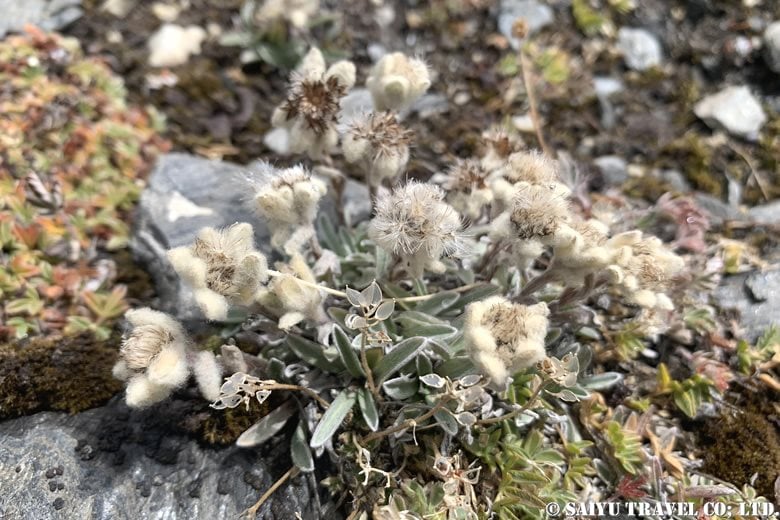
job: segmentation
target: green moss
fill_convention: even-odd
[[[708,445],[704,457],[704,470],[719,478],[739,486],[750,483],[754,475],[758,475],[753,486],[764,497],[774,497],[774,482],[780,472],[780,436],[775,425],[769,421],[764,411],[750,408],[734,414],[727,412],[717,419],[711,421],[705,426],[703,444]]]
[[[669,151],[677,158],[684,167],[684,174],[696,189],[720,197],[724,192],[725,178],[716,174],[713,164],[714,149],[706,143],[702,137],[694,133],[688,133],[681,139],[673,144]]]
[[[210,410],[206,419],[200,424],[199,433],[204,442],[214,445],[229,445],[234,443],[240,435],[270,411],[270,406],[266,403],[261,404],[251,401],[248,412],[244,404],[232,409],[218,410]]]
[[[111,371],[117,355],[118,337],[104,341],[96,341],[89,333],[77,336],[56,338],[39,338],[0,344],[0,419],[24,415],[45,410],[65,411],[73,413],[101,405],[122,389],[122,383],[113,378]]]

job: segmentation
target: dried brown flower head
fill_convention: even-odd
[[[517,188],[510,211],[510,220],[515,236],[523,240],[548,237],[556,232],[561,224],[569,218],[569,208],[566,200],[557,191],[555,185],[549,184],[545,185],[523,184]]]

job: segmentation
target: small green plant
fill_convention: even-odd
[[[142,186],[141,180],[157,154],[168,147],[157,135],[162,123],[153,111],[127,106],[123,84],[101,61],[83,57],[76,41],[31,30],[26,35],[9,37],[0,44],[0,80],[7,87],[0,96],[4,109],[0,117],[3,127],[2,147],[4,153],[0,171],[0,321],[0,337],[19,337],[90,331],[101,340],[109,337],[114,322],[126,309],[124,286],[116,285],[116,266],[109,253],[125,247],[128,239],[127,215]]]

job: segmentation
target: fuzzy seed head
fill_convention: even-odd
[[[124,360],[129,369],[135,371],[142,371],[146,369],[154,358],[165,348],[174,341],[173,332],[160,325],[150,324],[135,327],[124,340],[120,348],[120,355]]]
[[[368,164],[369,174],[369,183],[376,187],[384,179],[391,179],[397,177],[406,165],[409,158],[409,146],[412,137],[412,133],[399,124],[395,115],[389,112],[374,112],[352,126],[344,137],[343,150],[348,161],[355,162],[362,159]]]
[[[548,184],[558,182],[557,163],[540,152],[536,151],[530,152],[520,152],[512,153],[507,159],[507,165],[503,171],[503,175],[505,179],[512,183],[525,182],[532,184]]]
[[[515,193],[510,212],[510,221],[516,238],[523,240],[548,237],[556,233],[561,225],[568,220],[570,212],[567,202],[556,190],[553,184],[542,185],[522,183]]]
[[[455,255],[462,249],[461,222],[458,213],[449,205],[443,202],[445,193],[435,185],[411,182],[403,186],[396,188],[392,193],[381,196],[376,203],[376,214],[369,226],[369,235],[380,247],[389,253],[408,260],[415,266],[413,270],[420,274],[423,267],[429,267],[440,259],[442,255]]]

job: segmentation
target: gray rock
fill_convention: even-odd
[[[741,317],[741,325],[744,330],[745,339],[751,342],[755,341],[771,325],[780,323],[780,314],[778,310],[780,306],[780,270],[773,270],[762,273],[757,272],[745,273],[725,277],[718,288],[713,293],[713,298],[718,306],[725,309],[734,309],[738,311]]]
[[[81,7],[81,0],[0,0],[0,11],[2,15],[0,19],[0,38],[4,37],[8,32],[22,32],[26,24],[32,24],[46,31],[55,31],[65,27],[83,15]]]
[[[594,160],[595,165],[599,169],[606,184],[610,186],[621,186],[628,178],[627,164],[625,160],[620,157],[611,155],[599,157]]]
[[[748,210],[748,217],[756,223],[763,225],[780,225],[780,200],[778,200],[762,205],[753,207]]]
[[[247,185],[243,178],[246,170],[238,166],[218,161],[212,161],[184,154],[175,153],[161,156],[139,201],[131,245],[134,253],[147,268],[154,280],[160,299],[159,308],[186,321],[202,319],[202,314],[195,304],[192,291],[182,283],[165,256],[166,250],[191,243],[200,229],[207,226],[222,227],[238,222],[249,222],[255,225],[256,243],[261,247],[268,242],[269,235],[267,229],[258,223],[248,204]]]
[[[770,69],[780,74],[780,21],[775,21],[767,27],[763,35],[765,50],[765,59]]]
[[[594,77],[594,89],[601,108],[601,124],[606,129],[611,129],[615,127],[617,115],[615,107],[610,99],[612,95],[616,94],[624,90],[624,83],[618,79],[610,77]]]
[[[238,222],[249,222],[254,226],[256,245],[260,251],[270,255],[269,231],[251,208],[252,188],[246,174],[260,169],[260,162],[244,167],[220,161],[214,161],[179,153],[161,156],[139,201],[131,243],[131,247],[138,260],[146,266],[155,284],[159,300],[156,307],[184,321],[202,321],[204,316],[195,304],[191,289],[181,281],[166,258],[167,249],[191,244],[202,227],[223,227]],[[366,185],[350,180],[346,184],[341,206],[352,223],[363,220],[370,214],[371,206]],[[321,206],[328,218],[335,218],[335,201],[326,197]]]
[[[679,170],[669,169],[661,170],[659,174],[662,181],[669,185],[674,191],[681,193],[687,193],[691,191],[691,186],[683,174]]]
[[[233,447],[214,449],[202,446],[182,429],[181,424],[192,419],[192,404],[175,398],[146,411],[130,411],[118,396],[106,406],[75,415],[47,412],[0,422],[0,518],[11,520],[59,520],[82,519],[101,520],[204,519],[237,518],[242,511],[253,504],[289,467],[285,446],[268,447],[265,451]],[[294,519],[297,512],[305,519],[319,519],[327,513],[321,511],[314,478],[300,475],[282,486],[261,509],[258,519]],[[285,445],[284,438],[271,440]]]
[[[519,49],[522,41],[514,37],[512,33],[512,29],[513,25],[518,18],[523,18],[527,24],[529,36],[534,33],[553,22],[554,16],[552,9],[548,6],[536,0],[502,0],[500,6],[498,17],[498,27],[500,32],[507,38],[514,49]]]
[[[717,93],[705,97],[694,106],[694,114],[713,127],[721,127],[732,134],[750,140],[757,140],[760,129],[766,121],[767,117],[758,101],[746,86],[730,86]]]
[[[662,60],[662,56],[661,45],[656,36],[644,29],[623,27],[618,32],[618,38],[617,47],[618,51],[622,53],[626,65],[633,70],[644,71],[660,65]]]
[[[713,226],[721,226],[727,221],[742,221],[746,220],[746,215],[739,209],[729,205],[718,198],[708,194],[698,192],[694,194],[694,198],[697,204],[708,213],[709,219]]]

